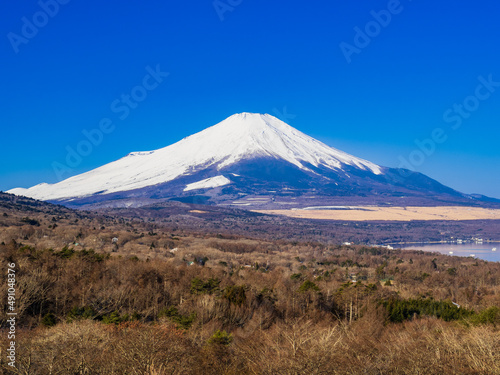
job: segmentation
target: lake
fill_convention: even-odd
[[[473,253],[476,258],[483,259],[483,260],[499,262],[500,260],[500,242],[496,243],[492,243],[476,244],[472,243],[460,244],[418,244],[392,245],[396,248],[410,249],[437,252],[449,255],[469,257]],[[497,247],[496,251],[491,250]],[[453,255],[449,253],[453,251]]]

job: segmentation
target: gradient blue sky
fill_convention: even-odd
[[[72,0],[61,6],[56,14],[15,52],[8,36],[10,32],[22,36],[23,18],[44,22],[40,4],[34,1],[5,1],[0,7],[1,63],[0,118],[1,134],[0,163],[0,190],[58,181],[52,166],[54,162],[64,163],[68,147],[75,148],[84,138],[82,131],[98,128],[101,118],[111,118],[116,128],[71,170],[74,175],[122,157],[131,151],[150,150],[163,147],[214,124],[237,112],[283,113],[284,108],[296,117],[284,118],[294,127],[332,146],[385,166],[399,167],[401,157],[408,158],[417,148],[415,141],[430,138],[435,128],[442,128],[448,140],[438,144],[416,169],[460,191],[500,197],[500,88],[493,90],[457,129],[443,119],[444,112],[475,94],[479,76],[500,82],[500,27],[498,2],[403,0],[389,23],[362,48],[347,61],[339,46],[343,42],[354,45],[355,27],[362,29],[373,19],[372,11],[388,10],[388,1],[293,1],[243,0],[219,17],[212,1],[116,1]],[[122,120],[110,108],[111,103],[141,83],[147,66],[157,66],[171,74]],[[237,4],[237,0],[220,0],[218,4]],[[469,98],[469,106],[478,104]]]

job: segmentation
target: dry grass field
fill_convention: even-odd
[[[346,226],[326,220],[329,232],[317,221],[311,221],[314,231],[303,225],[307,220],[244,213],[230,210],[216,211],[213,207],[169,205],[163,209],[114,211],[116,215],[79,211],[0,193],[0,264],[14,264],[16,285],[16,369],[6,362],[5,350],[11,345],[7,332],[9,317],[5,308],[0,311],[0,352],[4,353],[0,365],[0,374],[13,375],[86,374],[225,375],[356,374],[500,374],[500,263],[420,251],[340,244],[334,241],[304,240],[308,232],[316,238],[343,238],[343,228],[362,227],[366,224],[354,222]],[[366,223],[367,229],[359,228],[361,239],[370,231],[405,233],[414,227],[425,232],[439,224],[400,222],[400,229],[385,223]],[[8,307],[8,273],[3,271],[0,275],[0,301]],[[269,237],[253,237],[219,232],[228,226],[249,233],[272,233]],[[274,239],[276,224],[282,235],[296,239]],[[457,231],[467,227],[450,221],[448,225]],[[213,227],[204,226],[203,216],[213,223]],[[252,228],[254,218],[263,224]],[[499,224],[493,221],[491,234]]]
[[[496,220],[500,219],[500,209],[492,209],[473,207],[447,206],[435,207],[386,207],[364,206],[360,206],[347,209],[304,209],[282,210],[261,210],[256,212],[267,214],[282,215],[295,218],[333,220],[358,221],[403,221],[426,220],[449,220],[453,221],[476,220]]]

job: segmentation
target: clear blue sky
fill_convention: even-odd
[[[0,14],[0,107],[1,142],[0,155],[0,190],[30,186],[42,182],[55,182],[59,179],[53,169],[54,162],[63,164],[70,148],[75,149],[85,138],[81,131],[97,129],[102,118],[113,120],[113,130],[72,168],[70,173],[77,174],[117,159],[132,151],[149,150],[166,146],[218,122],[236,112],[283,113],[284,108],[296,117],[285,118],[292,126],[335,147],[385,166],[396,167],[413,156],[415,169],[465,193],[480,193],[500,198],[500,86],[481,84],[477,77],[500,82],[500,27],[498,2],[407,0],[395,1],[305,1],[229,0],[211,1],[124,1],[64,0],[56,10],[51,0],[43,6],[35,1],[3,1]],[[150,92],[140,87],[149,67],[155,70],[158,64],[161,71],[171,73]],[[432,150],[422,159],[414,140],[428,139],[441,127],[439,142],[425,145]],[[137,99],[146,92],[147,97],[125,113],[121,96],[134,90]],[[355,39],[357,27],[373,35]],[[347,58],[340,46],[356,48]],[[372,12],[384,11],[376,22]],[[151,89],[155,81],[146,82]]]

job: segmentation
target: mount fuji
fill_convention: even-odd
[[[153,151],[133,152],[120,159],[90,171],[53,184],[42,183],[27,189],[16,188],[7,192],[75,207],[88,206],[99,207],[135,207],[168,200],[179,200],[184,202],[240,206],[247,208],[282,207],[289,208],[331,204],[379,204],[402,205],[472,204],[481,202],[480,198],[463,194],[445,186],[422,174],[400,169],[383,167],[328,146],[268,114],[239,113],[232,116],[219,123],[169,146]]]

